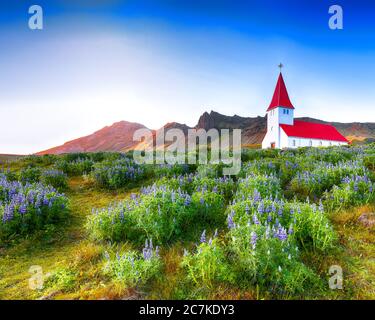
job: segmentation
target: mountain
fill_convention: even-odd
[[[242,129],[242,144],[246,145],[251,144],[260,144],[263,138],[266,133],[266,117],[262,117],[260,116],[251,118],[249,117],[241,117],[237,115],[231,116],[226,116],[221,114],[214,111],[209,112],[211,113],[206,112],[200,117],[196,128],[202,128],[206,130],[213,128],[220,130],[221,129]]]
[[[121,151],[125,152],[125,151],[137,149],[139,150],[143,150],[147,147],[148,148],[152,148],[154,144],[155,146],[156,144],[156,137],[159,136],[163,136],[162,132],[164,129],[164,138],[166,132],[171,129],[177,129],[182,130],[185,136],[186,137],[188,133],[188,130],[192,128],[190,127],[185,124],[183,124],[175,122],[170,122],[172,123],[168,123],[161,128],[157,130],[152,130],[153,139],[152,141],[153,145],[152,146],[150,141],[143,141],[135,144],[130,147],[126,148],[122,148],[121,150],[115,150],[117,151]],[[168,142],[163,145],[164,147],[171,144],[173,142]]]
[[[120,151],[126,149],[130,149],[138,143],[133,141],[133,135],[135,131],[146,127],[142,124],[124,121],[119,121],[110,126],[107,126],[97,131],[90,135],[86,136],[67,142],[60,146],[36,153],[39,155],[48,154],[57,154],[79,152],[111,151]]]
[[[113,151],[125,151],[144,147],[146,142],[133,142],[133,135],[136,130],[147,127],[141,124],[124,121],[120,121],[104,128],[90,135],[67,142],[63,145],[36,153],[40,155],[49,153],[56,154],[78,152]],[[266,117],[242,117],[237,115],[231,116],[226,116],[214,111],[209,112],[204,112],[200,117],[197,124],[194,128],[197,129],[201,128],[207,130],[212,128],[221,129],[242,129],[242,143],[244,146],[249,145],[260,144],[266,132]],[[351,141],[355,140],[360,141],[375,139],[375,123],[362,123],[356,122],[350,123],[328,122],[313,118],[304,117],[295,119],[306,121],[333,125],[343,135]],[[154,140],[156,135],[164,129],[164,131],[174,128],[183,130],[186,137],[189,126],[175,122],[171,122],[159,129],[152,131]]]

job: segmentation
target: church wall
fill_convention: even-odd
[[[282,143],[282,148],[288,147],[286,148],[310,147],[308,146],[317,147],[325,147],[332,146],[347,145],[347,143],[345,142],[332,141],[328,140],[318,139],[310,139],[294,137],[287,137],[287,141],[286,143]],[[284,135],[286,135],[285,132]]]
[[[279,125],[280,124],[294,125],[294,110],[292,109],[287,109],[280,107],[276,109],[278,110]],[[287,110],[288,113],[284,113],[283,109],[284,110]]]
[[[275,148],[280,148],[280,137],[279,116],[279,107],[274,109],[267,112],[267,132],[265,137],[263,141],[262,142],[262,148],[269,148],[271,147],[271,143],[275,143]]]

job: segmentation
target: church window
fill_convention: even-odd
[[[293,139],[292,144],[294,146],[296,146],[296,141],[297,140]]]
[[[312,140],[309,141],[309,146],[312,146]]]
[[[323,143],[322,142],[321,140],[319,144],[320,144],[320,145],[321,147]]]

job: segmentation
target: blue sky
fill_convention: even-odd
[[[349,122],[354,121],[375,122],[375,78],[375,1],[288,0],[236,1],[130,0],[126,1],[108,0],[49,1],[5,0],[0,5],[0,153],[30,153],[42,150],[90,133],[119,120],[140,122],[151,128],[159,128],[167,122],[175,121],[194,126],[202,112],[213,110],[229,115],[254,116],[263,115],[271,99],[278,73],[277,64],[281,61],[285,66],[283,73],[292,102],[296,108],[296,116],[308,116],[333,121]],[[28,7],[33,4],[41,5],[44,12],[44,29],[40,31],[28,29]],[[333,4],[341,5],[344,12],[344,29],[332,31],[328,27],[328,7]]]

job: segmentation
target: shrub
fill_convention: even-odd
[[[63,190],[67,188],[68,186],[68,181],[67,176],[64,172],[57,170],[55,170],[51,169],[53,170],[47,170],[42,173],[41,178],[41,182],[45,184],[46,185],[50,185],[55,188],[59,190]]]
[[[0,238],[6,238],[14,234],[27,234],[63,220],[67,214],[67,208],[68,200],[64,195],[60,194],[52,187],[39,184],[26,184],[24,185],[19,182],[10,182],[3,177],[0,177]]]
[[[202,164],[198,166],[197,171],[197,176],[200,178],[217,178],[223,176],[223,172],[224,164],[222,163],[218,163],[220,164]]]
[[[0,178],[4,178],[8,180],[9,181],[17,181],[18,179],[18,174],[16,172],[12,171],[8,168],[7,169],[3,168],[0,171]]]
[[[375,201],[375,184],[366,176],[356,176],[352,175],[354,176],[344,178],[342,184],[339,186],[334,186],[332,190],[324,194],[323,199],[325,205],[329,211],[337,211],[354,206],[364,205]]]
[[[28,183],[26,182],[32,183],[39,182],[41,177],[42,171],[39,167],[33,167],[29,166],[29,167],[22,169],[19,174],[19,180],[23,183]]]
[[[145,173],[143,167],[134,163],[135,162],[125,158],[113,161],[106,161],[99,163],[95,164],[93,170],[92,175],[97,184],[101,187],[111,189],[115,189],[124,187],[128,186],[130,182],[134,182],[139,180],[143,178]]]
[[[296,241],[297,245],[307,248],[324,251],[333,247],[335,240],[335,234],[324,212],[322,204],[318,209],[315,204],[302,203],[296,202],[291,203],[278,200],[261,199],[256,192],[253,197],[247,200],[235,203],[228,207],[227,225],[231,229],[243,225],[251,224],[268,226],[271,232],[277,237],[291,237]]]
[[[276,149],[243,149],[241,154],[241,158],[242,162],[246,162],[249,161],[262,159],[267,158],[277,158],[280,154],[280,150]]]
[[[155,182],[156,187],[157,186],[165,186],[173,190],[180,190],[187,193],[191,194],[193,192],[194,188],[193,182],[196,178],[194,174],[190,173],[191,174],[179,175],[180,176],[166,177],[166,176],[159,179]]]
[[[153,175],[158,178],[165,177],[173,177],[186,174],[187,173],[189,173],[190,169],[189,165],[185,164],[158,164],[160,165],[155,165],[153,168]]]
[[[280,167],[280,163],[279,159],[262,159],[260,160],[255,160],[250,162],[244,163],[241,169],[240,176],[243,177],[256,174],[263,175],[273,175],[277,176],[279,173]]]
[[[162,263],[159,254],[159,248],[157,247],[154,249],[151,241],[146,240],[146,244],[141,255],[140,253],[133,251],[129,251],[123,254],[116,254],[116,257],[111,258],[107,252],[106,255],[106,264],[104,268],[104,272],[115,280],[123,284],[127,287],[134,287],[147,284],[151,280],[155,278],[160,274],[162,267]]]
[[[320,198],[325,191],[329,191],[334,185],[339,185],[344,177],[351,175],[366,175],[367,170],[360,161],[351,161],[347,162],[341,162],[335,165],[327,163],[319,163],[313,171],[305,171],[301,173],[297,173],[297,175],[291,182],[291,191],[295,193],[301,198],[311,197],[315,199]]]
[[[131,199],[119,203],[106,209],[95,211],[89,218],[87,226],[89,231],[95,239],[103,239],[116,241],[131,240],[140,243],[144,242],[148,238],[154,239],[160,243],[168,242],[189,234],[197,224],[210,224],[224,222],[225,218],[223,214],[224,208],[224,199],[220,194],[209,192],[196,192],[190,195],[181,191],[176,191],[164,186],[154,186],[142,188],[140,196],[133,194]]]
[[[201,238],[201,242],[197,247],[195,251],[190,253],[186,250],[185,250],[183,259],[181,263],[182,268],[184,269],[187,275],[187,279],[194,285],[200,287],[212,288],[216,284],[223,283],[234,283],[234,274],[231,265],[228,264],[224,248],[220,244],[217,238],[209,239],[208,243]]]
[[[375,171],[375,154],[369,154],[365,156],[364,155],[363,161],[365,166],[370,170]]]
[[[70,157],[66,157],[64,158],[59,160],[55,163],[55,167],[59,170],[64,172],[65,173],[69,176],[77,176],[90,173],[92,169],[93,165],[93,161],[89,159],[85,158],[79,158],[69,161]]]
[[[240,179],[238,182],[237,187],[236,200],[243,200],[249,197],[249,196],[253,196],[254,192],[258,192],[261,197],[272,197],[274,198],[279,197],[282,193],[280,185],[280,180],[276,176],[272,175],[269,176],[265,175],[257,175],[253,174],[248,176],[244,179]]]
[[[214,178],[207,178],[209,177],[199,178],[197,175],[193,181],[193,189],[198,192],[203,192],[207,191],[221,194],[227,201],[231,199],[236,189],[236,185],[233,179],[228,177]]]
[[[236,278],[236,282],[239,287],[246,288],[257,285],[264,290],[279,295],[288,295],[302,292],[316,282],[317,276],[314,272],[305,266],[299,259],[299,252],[298,247],[294,245],[292,239],[283,237],[281,235],[275,236],[271,234],[278,232],[274,230],[272,233],[267,227],[260,225],[248,224],[246,225],[240,225],[231,229],[228,235],[230,240],[229,245],[229,249],[232,253],[231,255],[232,259],[231,263],[234,267]]]
[[[52,273],[46,280],[45,285],[48,288],[52,288],[55,290],[71,291],[72,290],[76,287],[77,283],[77,273],[74,271],[69,269],[65,269],[61,268]]]
[[[358,156],[363,154],[363,148],[346,147],[342,147],[334,146],[335,147],[321,148],[308,148],[303,156],[310,158],[316,162],[325,162],[333,164],[337,164],[344,161],[355,160]]]

